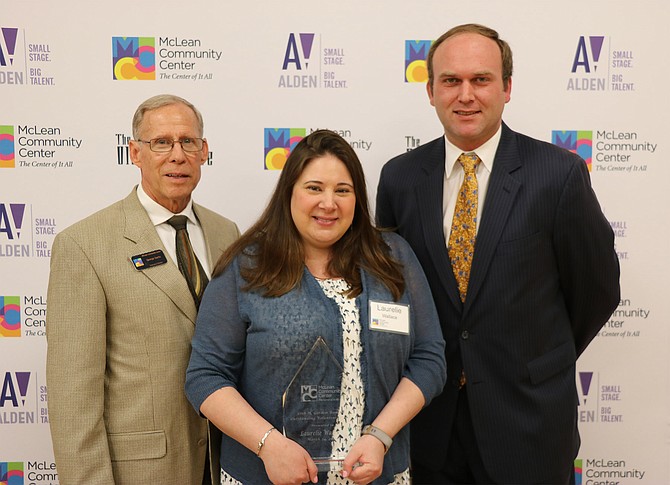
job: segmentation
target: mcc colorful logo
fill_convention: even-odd
[[[428,73],[426,59],[432,43],[432,40],[405,40],[405,82],[410,83],[424,83],[428,81]]]
[[[0,485],[24,485],[24,466],[23,462],[4,462],[0,461]]]
[[[583,463],[582,459],[576,459],[575,458],[574,463],[575,485],[582,485],[582,484]]]
[[[10,125],[0,125],[0,168],[15,168],[14,127]]]
[[[113,80],[155,80],[156,75],[155,42],[155,37],[112,37]]]
[[[585,162],[590,172],[592,169],[592,131],[584,131],[552,130],[552,144],[566,149],[580,156]]]
[[[291,151],[306,135],[306,128],[265,128],[264,133],[264,166],[266,170],[282,170]]]
[[[5,337],[21,337],[21,321],[20,316],[21,312],[20,307],[20,296],[0,296],[0,338]]]

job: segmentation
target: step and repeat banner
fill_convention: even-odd
[[[237,2],[199,1],[188,3],[164,1],[52,2],[2,0],[0,20],[0,484],[58,484],[50,439],[47,388],[45,378],[47,286],[51,245],[56,234],[76,221],[126,196],[141,177],[128,155],[132,113],[141,101],[158,93],[174,93],[190,100],[202,111],[211,152],[194,199],[236,221],[244,231],[263,209],[292,144],[317,128],[335,129],[351,143],[364,164],[372,204],[381,167],[389,158],[441,136],[442,129],[426,94],[425,56],[432,40],[454,25],[475,21],[495,28],[511,45],[515,58],[512,97],[503,117],[511,128],[577,152],[590,167],[593,186],[614,231],[622,273],[622,297],[617,310],[578,362],[579,422],[583,443],[575,464],[578,484],[670,483],[669,386],[668,238],[670,96],[666,93],[670,70],[664,46],[670,10],[666,0],[541,2],[529,0],[451,2],[440,1]]]

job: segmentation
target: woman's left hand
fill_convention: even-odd
[[[385,450],[384,444],[375,437],[368,435],[362,435],[354,444],[343,462],[342,476],[360,485],[366,484],[371,482],[380,476],[382,472]]]

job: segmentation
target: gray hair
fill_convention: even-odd
[[[169,94],[160,94],[152,97],[144,101],[136,110],[132,122],[132,133],[135,140],[139,140],[139,132],[146,112],[150,111],[174,104],[183,104],[193,111],[197,119],[199,132],[197,136],[202,137],[204,130],[204,122],[201,114],[193,104],[181,97]]]

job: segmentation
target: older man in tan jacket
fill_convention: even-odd
[[[50,423],[57,469],[61,485],[80,484],[188,484],[219,483],[218,452],[211,452],[212,469],[205,474],[210,429],[206,420],[197,415],[186,400],[183,389],[198,302],[177,264],[176,230],[166,221],[175,215],[185,215],[192,248],[207,275],[226,247],[240,234],[232,221],[192,202],[191,194],[200,180],[201,167],[208,155],[201,114],[190,102],[176,96],[160,95],[145,101],[136,111],[130,148],[131,161],[141,169],[141,184],[123,199],[62,231],[55,239],[52,252],[47,311],[47,375]]]

